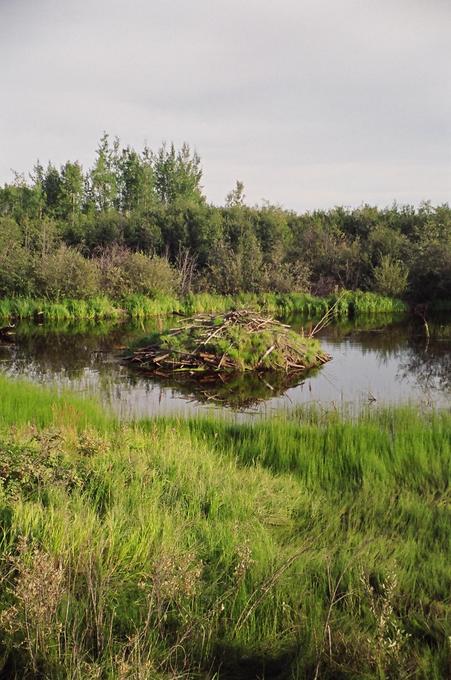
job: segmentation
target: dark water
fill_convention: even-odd
[[[279,409],[290,409],[298,405],[318,403],[325,407],[349,407],[357,410],[369,404],[420,403],[426,406],[451,406],[451,316],[436,319],[430,323],[431,338],[427,338],[421,322],[411,317],[383,318],[331,325],[320,334],[322,345],[334,358],[320,369],[296,379],[295,384],[287,385],[282,380],[269,377],[265,380],[249,377],[218,387],[163,383],[138,373],[122,362],[123,347],[152,330],[177,324],[176,319],[154,320],[143,325],[91,325],[55,326],[20,324],[10,344],[0,344],[0,371],[15,377],[22,377],[38,383],[51,384],[98,398],[123,418],[173,413],[186,414],[239,407],[247,413],[269,414]],[[307,322],[293,318],[288,321],[299,328]]]

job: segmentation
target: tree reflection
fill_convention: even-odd
[[[451,392],[451,343],[444,343],[429,343],[429,345],[421,347],[419,346],[409,347],[404,354],[403,360],[399,366],[399,370],[397,375],[398,379],[409,379],[413,378],[424,392],[439,391]]]

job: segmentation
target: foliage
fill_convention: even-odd
[[[391,297],[401,297],[405,294],[408,284],[409,270],[402,262],[394,260],[390,255],[383,255],[379,266],[374,269],[375,289],[382,294]]]
[[[29,252],[22,246],[20,228],[13,219],[7,217],[5,218],[0,218],[0,296],[11,296],[15,294],[26,294],[28,291],[28,281],[31,259]]]
[[[95,261],[86,259],[77,250],[61,245],[57,250],[41,259],[36,265],[35,277],[36,285],[36,293],[54,300],[58,300],[69,297],[83,299],[92,297],[99,292],[99,271]]]
[[[37,162],[28,181],[20,174],[0,189],[0,243],[8,242],[7,251],[0,254],[0,295],[27,294],[36,295],[33,279],[28,280],[29,260],[37,260],[37,267],[42,269],[40,260],[51,256],[62,245],[75,247],[88,257],[98,256],[101,249],[124,248],[153,257],[167,258],[172,267],[182,262],[180,253],[189,253],[196,265],[190,275],[189,289],[225,294],[299,291],[324,296],[342,289],[376,291],[392,296],[409,295],[415,302],[451,298],[451,211],[447,204],[434,207],[425,202],[418,207],[393,205],[382,209],[367,205],[352,209],[340,207],[298,214],[268,203],[252,207],[246,205],[243,185],[240,181],[228,195],[223,207],[208,205],[202,192],[202,169],[199,155],[186,144],[178,149],[171,143],[153,151],[147,147],[139,152],[104,134],[98,145],[94,166],[86,171],[76,162],[68,161],[59,168],[50,163],[45,169]],[[138,290],[123,289],[118,296],[145,292],[141,285]]]
[[[400,409],[364,413],[354,422],[335,412],[300,411],[289,419],[281,417],[247,424],[212,418],[181,420],[167,418],[120,427],[112,418],[97,422],[93,404],[0,379],[0,459],[5,481],[2,491],[0,562],[0,663],[4,677],[109,678],[228,677],[355,677],[446,678],[449,650],[447,619],[449,586],[449,513],[447,497],[451,421],[449,413]],[[17,408],[17,398],[26,408]]]
[[[176,292],[178,287],[178,275],[176,269],[170,264],[166,258],[156,256],[152,257],[139,252],[134,252],[120,246],[113,246],[102,251],[95,260],[98,264],[100,273],[100,290],[115,299],[119,299],[134,294],[152,296],[159,294],[164,294],[168,295]]]
[[[173,143],[168,147],[164,144],[159,150],[154,159],[155,190],[159,199],[163,204],[172,204],[180,200],[184,200],[197,202],[202,201],[200,182],[202,175],[199,156],[196,152],[192,153],[189,145],[185,143],[178,152]]]

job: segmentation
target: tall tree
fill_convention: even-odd
[[[196,152],[192,152],[189,145],[185,143],[177,153],[173,143],[168,148],[164,143],[154,158],[155,187],[159,200],[166,205],[182,201],[199,203],[204,201],[200,184],[202,176],[202,171],[200,163],[200,158]]]
[[[82,169],[79,163],[68,162],[61,168],[61,182],[60,186],[59,215],[70,222],[73,229],[77,220],[81,213],[82,209],[84,194],[84,188],[85,180]]]
[[[154,190],[154,182],[152,166],[144,154],[142,158],[133,148],[127,147],[122,150],[118,159],[117,166],[117,173],[119,204],[121,211],[129,213],[135,210],[146,210],[150,208],[153,202]]]
[[[96,153],[97,158],[89,176],[90,199],[98,210],[103,212],[115,207],[118,193],[117,186],[117,178],[115,168],[117,164],[116,153],[116,145],[110,148],[109,136],[105,132],[99,143]]]
[[[61,176],[58,170],[53,164],[49,162],[44,174],[42,185],[45,197],[47,212],[52,215],[57,214],[60,200],[61,182]]]
[[[237,180],[234,188],[227,194],[225,204],[226,208],[238,207],[242,207],[245,205],[244,182]]]

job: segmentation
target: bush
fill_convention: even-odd
[[[237,294],[241,292],[258,292],[265,289],[265,274],[261,250],[256,237],[251,231],[246,231],[239,239],[236,250],[230,246],[223,243],[219,244],[211,263],[204,285],[208,285],[209,290],[223,294]]]
[[[380,265],[374,268],[374,272],[375,288],[378,293],[392,297],[402,297],[406,291],[408,282],[409,272],[408,267],[401,262],[392,259],[390,255],[386,255],[382,257]]]
[[[122,247],[114,246],[101,252],[97,260],[100,273],[101,286],[103,292],[115,299],[125,297],[136,293],[144,295],[167,294],[176,293],[178,286],[178,273],[165,258],[155,256],[151,257],[139,252],[134,252]]]
[[[35,262],[35,277],[37,293],[55,300],[68,297],[82,299],[93,297],[99,293],[99,275],[98,266],[95,261],[86,259],[75,249],[62,246],[53,253]]]
[[[282,293],[301,292],[306,292],[310,290],[310,270],[308,266],[300,262],[290,263],[285,263],[269,265],[266,269],[266,290]]]
[[[0,218],[0,295],[5,296],[11,296],[17,294],[27,294],[29,289],[29,276],[30,258],[28,253],[22,245],[22,241],[20,229],[16,222],[9,218]]]
[[[418,248],[411,274],[411,288],[414,299],[418,301],[438,299],[447,300],[451,300],[451,239],[447,242],[427,243],[424,247]]]
[[[123,268],[125,275],[128,280],[132,292],[151,296],[159,293],[170,294],[176,292],[178,285],[178,274],[165,257],[151,257],[139,252],[135,253],[129,253],[123,264]]]

